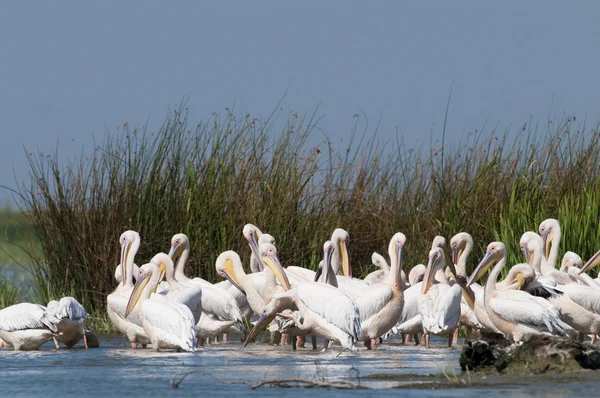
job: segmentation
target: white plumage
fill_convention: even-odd
[[[86,348],[88,347],[85,335],[85,328],[88,315],[83,307],[75,298],[66,296],[57,301],[53,300],[48,303],[47,311],[59,320],[57,327],[59,334],[53,337],[57,350],[59,347],[59,341],[67,346],[72,347],[83,338]]]
[[[5,342],[11,345],[18,350],[35,350],[51,338],[58,333],[57,324],[59,321],[56,317],[46,311],[45,307],[37,304],[25,303],[20,303],[0,310],[0,338]]]

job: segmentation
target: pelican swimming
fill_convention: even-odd
[[[299,329],[308,330],[329,340],[338,341],[345,349],[356,350],[355,344],[359,339],[361,334],[359,310],[352,299],[340,290],[325,283],[311,282],[305,282],[292,289],[290,285],[284,270],[276,256],[265,256],[262,261],[272,270],[278,281],[286,291],[273,297],[270,303],[266,305],[265,309],[244,343],[246,345],[265,324],[269,324],[276,315],[287,309],[298,312],[289,315]],[[324,267],[328,267],[330,260],[326,252]]]
[[[470,285],[484,274],[490,267],[494,266],[487,280],[484,291],[484,300],[485,308],[493,324],[506,337],[516,342],[526,341],[533,335],[545,333],[559,333],[564,335],[569,326],[561,320],[558,311],[548,301],[519,290],[513,290],[501,291],[496,288],[496,282],[499,275],[506,262],[506,249],[504,244],[500,242],[492,242],[488,246],[484,257],[476,268],[468,283]]]
[[[88,316],[83,306],[73,297],[63,297],[58,301],[54,300],[49,302],[47,306],[47,312],[51,314],[60,321],[56,325],[59,333],[53,337],[56,348],[60,349],[59,342],[61,342],[68,347],[72,347],[83,338],[85,347],[88,348],[88,344],[85,330],[86,322]]]
[[[58,332],[57,324],[60,322],[55,316],[47,312],[46,308],[38,304],[24,303],[19,303],[0,310],[0,339],[7,344],[11,345],[17,350],[37,350],[43,344],[55,336]]]
[[[376,349],[377,338],[388,332],[398,321],[401,315],[404,302],[403,289],[403,285],[400,276],[401,275],[403,247],[406,241],[405,235],[399,232],[394,235],[389,244],[388,251],[391,262],[391,268],[389,273],[384,282],[378,283],[373,285],[355,298],[356,304],[360,312],[361,320],[362,339],[368,349]]]
[[[243,334],[246,330],[243,316],[237,303],[233,296],[225,290],[218,288],[209,282],[197,277],[192,279],[187,277],[184,272],[184,268],[189,256],[190,250],[189,238],[184,234],[179,233],[173,236],[171,242],[171,248],[168,255],[176,262],[175,275],[175,279],[184,286],[200,286],[202,289],[202,309],[203,315],[201,316],[196,330],[199,337],[215,337],[225,332],[233,325]]]
[[[107,296],[107,312],[110,319],[117,330],[127,336],[131,343],[132,348],[136,348],[139,342],[144,345],[150,342],[144,331],[140,317],[139,317],[137,308],[134,309],[127,319],[125,319],[125,312],[129,298],[133,289],[132,278],[134,259],[140,245],[140,237],[138,233],[131,230],[127,230],[119,237],[119,242],[121,246],[121,259],[120,263],[122,270],[122,279],[114,292]]]
[[[139,315],[142,320],[143,327],[155,350],[158,351],[162,348],[190,351],[194,351],[196,346],[195,319],[191,311],[186,305],[169,301],[163,297],[155,294],[151,300],[152,290],[157,286],[160,272],[156,264],[148,263],[141,267],[138,275],[136,284],[132,292],[126,308],[126,317],[138,303]]]

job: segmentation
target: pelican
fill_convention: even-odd
[[[455,328],[457,327],[460,317],[462,290],[460,285],[456,284],[451,285],[443,270],[446,265],[445,255],[443,249],[439,247],[434,247],[429,254],[429,261],[426,274],[421,288],[422,296],[418,306],[422,317],[423,330],[425,345],[429,348],[430,333],[443,335],[448,334],[448,346],[450,347],[452,343]]]
[[[411,268],[409,272],[408,281],[409,286],[413,286],[423,280],[426,270],[426,266],[423,264],[418,264]]]
[[[359,340],[361,334],[359,310],[352,299],[340,290],[325,283],[311,282],[300,283],[297,287],[292,289],[290,285],[284,270],[276,256],[265,256],[262,261],[272,270],[278,281],[285,289],[284,293],[276,295],[270,303],[266,305],[265,309],[244,343],[246,345],[265,324],[269,324],[274,317],[285,309],[289,309],[298,312],[299,316],[295,313],[289,316],[300,330],[308,330],[329,340],[337,341],[345,348],[356,351],[355,343]],[[329,267],[330,261],[329,255],[326,251],[324,269]]]
[[[195,324],[199,323],[202,313],[202,288],[198,285],[193,285],[185,286],[177,281],[174,276],[174,265],[172,260],[166,253],[158,253],[149,261],[159,267],[160,275],[165,277],[167,286],[162,289],[159,289],[156,293],[171,302],[183,304],[191,310],[195,320]]]
[[[144,331],[140,317],[136,307],[127,319],[125,319],[125,313],[128,301],[133,287],[131,275],[133,271],[134,259],[140,245],[140,237],[138,233],[129,229],[123,233],[119,239],[121,246],[121,259],[120,263],[122,270],[121,275],[124,276],[114,292],[107,296],[107,312],[110,319],[118,331],[126,335],[131,342],[132,348],[137,348],[138,342],[143,345],[151,343]]]
[[[188,237],[184,234],[177,234],[172,237],[169,255],[176,262],[175,275],[175,279],[184,286],[200,286],[202,289],[202,309],[203,313],[197,325],[197,334],[201,337],[215,337],[226,331],[233,325],[243,334],[246,330],[243,316],[237,303],[233,296],[225,290],[216,287],[211,283],[200,278],[189,279],[184,272],[184,268],[190,253],[190,246]]]
[[[384,281],[386,276],[390,273],[390,268],[386,260],[383,256],[376,252],[374,252],[371,257],[373,265],[379,267],[380,269],[369,274],[363,279],[366,284],[371,285]],[[400,274],[403,290],[408,289],[410,286],[405,273],[402,269]]]
[[[410,287],[403,291],[404,299],[404,303],[399,321],[392,329],[392,334],[401,334],[404,343],[407,337],[414,336],[415,344],[420,344],[416,334],[423,332],[422,322],[422,318],[418,308],[418,304],[421,297],[421,285],[426,269],[425,264],[418,264],[411,269],[408,275]]]
[[[578,279],[579,283],[586,285],[595,289],[596,290],[600,290],[600,285],[597,280],[591,278],[588,274],[584,273],[580,274],[581,268],[583,267],[583,263],[581,257],[577,254],[568,250],[564,255],[561,264],[560,270],[568,273],[572,276]]]
[[[560,225],[556,219],[547,219],[539,224],[539,230],[543,243],[544,250],[541,265],[541,275],[545,276],[549,276],[555,279],[557,283],[564,285],[577,282],[577,279],[566,273],[556,269],[561,232]]]
[[[557,310],[548,301],[519,290],[513,290],[501,291],[496,288],[496,282],[499,275],[506,262],[506,249],[504,244],[500,242],[492,242],[488,246],[484,257],[476,268],[468,283],[470,285],[482,276],[485,271],[494,265],[485,285],[484,294],[484,300],[485,308],[491,320],[497,329],[508,338],[517,343],[528,340],[531,336],[544,333],[559,333],[564,335],[569,326],[561,320]]]
[[[376,339],[389,331],[398,321],[401,315],[404,302],[403,291],[403,285],[400,276],[400,271],[402,267],[402,259],[403,247],[406,241],[406,236],[402,233],[398,232],[392,238],[389,245],[388,250],[391,262],[391,268],[389,273],[384,282],[373,285],[355,298],[356,304],[360,312],[361,320],[362,339],[365,343],[366,349],[376,349]]]
[[[475,302],[472,310],[464,296],[461,301],[461,311],[460,324],[465,325],[467,333],[467,337],[470,335],[473,328],[477,329],[484,332],[498,332],[489,318],[485,310],[483,300],[483,289],[478,283],[474,283],[470,286],[475,296]],[[461,232],[452,237],[450,243],[452,261],[455,265],[458,278],[462,279],[466,283],[467,279],[466,264],[473,247],[473,240],[470,234],[465,232]],[[457,336],[455,336],[455,343],[457,340]]]
[[[17,350],[37,350],[43,344],[55,336],[58,332],[57,324],[60,322],[55,316],[47,312],[46,308],[38,304],[24,303],[19,303],[0,310],[0,339],[4,342],[12,346]]]
[[[158,351],[162,348],[190,351],[196,351],[195,318],[191,311],[186,305],[169,301],[165,298],[157,295],[150,299],[152,290],[157,286],[160,272],[156,264],[148,263],[141,267],[138,275],[136,284],[132,292],[126,308],[125,316],[129,315],[139,301],[139,312],[144,330],[151,342],[154,349]]]
[[[47,308],[47,312],[51,314],[60,321],[57,324],[58,334],[53,337],[56,349],[60,349],[59,342],[61,342],[68,347],[72,347],[83,338],[85,347],[88,348],[88,344],[85,331],[86,321],[88,316],[83,306],[73,297],[63,297],[58,301],[54,300],[49,302]]]

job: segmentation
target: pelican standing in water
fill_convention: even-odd
[[[87,317],[88,316],[83,306],[73,297],[63,297],[58,301],[54,300],[49,302],[47,308],[48,313],[54,315],[59,321],[57,324],[58,334],[53,337],[55,343],[56,349],[60,349],[59,342],[61,342],[68,347],[72,347],[83,338],[85,347],[88,348],[88,343],[85,329]]]
[[[389,245],[388,250],[391,262],[391,268],[389,273],[384,282],[373,285],[355,298],[356,304],[360,312],[361,320],[362,339],[368,349],[376,349],[377,338],[388,332],[398,321],[401,315],[404,302],[403,290],[403,286],[400,275],[401,275],[403,247],[406,241],[406,236],[402,233],[398,232],[392,238]]]
[[[138,342],[144,346],[150,342],[144,331],[140,317],[136,307],[126,320],[125,313],[129,298],[133,289],[132,278],[134,263],[134,258],[140,246],[140,237],[138,233],[131,230],[127,230],[119,237],[119,242],[121,246],[121,260],[120,265],[122,270],[121,275],[121,281],[114,292],[107,296],[107,312],[116,329],[127,336],[131,343],[132,348],[137,348]]]
[[[169,301],[165,298],[157,295],[150,298],[152,292],[158,283],[160,271],[155,263],[148,263],[141,267],[138,275],[136,284],[132,292],[126,308],[126,317],[139,302],[139,312],[144,330],[151,342],[154,349],[158,351],[162,348],[190,351],[195,351],[196,344],[195,325],[195,318],[191,311],[186,305]]]
[[[564,335],[569,326],[561,320],[557,310],[547,301],[519,290],[513,290],[501,291],[497,289],[496,282],[500,273],[506,262],[506,249],[504,244],[500,242],[492,242],[488,246],[484,257],[476,268],[468,283],[470,285],[482,276],[488,268],[494,266],[488,277],[484,291],[484,302],[486,310],[495,327],[506,337],[517,343],[528,340],[531,336],[546,333],[559,333]]]
[[[359,310],[352,299],[340,290],[326,283],[310,282],[305,282],[292,289],[287,278],[286,274],[277,257],[271,255],[263,257],[263,261],[273,272],[278,281],[284,288],[286,292],[274,296],[271,302],[265,306],[265,309],[244,343],[246,345],[263,326],[270,323],[276,316],[286,309],[298,312],[286,316],[294,322],[299,329],[310,331],[326,339],[339,342],[343,347],[355,351],[355,345],[361,334]],[[330,262],[331,255],[330,251],[325,251],[324,272],[330,272]]]
[[[37,350],[43,344],[55,336],[58,332],[57,324],[60,322],[55,316],[47,312],[46,308],[38,304],[24,303],[19,303],[0,310],[0,338],[3,342],[12,346],[17,350]]]
[[[430,251],[427,269],[423,283],[421,288],[422,296],[419,302],[419,311],[422,317],[423,335],[425,345],[429,348],[430,333],[441,335],[448,334],[448,346],[451,346],[453,339],[454,331],[458,324],[461,312],[461,304],[462,290],[460,284],[451,284],[444,273],[444,269],[446,265],[445,256],[443,249],[439,247],[435,247]],[[450,264],[451,270],[454,265]]]

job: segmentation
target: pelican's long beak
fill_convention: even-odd
[[[321,268],[321,272],[320,276],[322,277],[323,281],[321,282],[326,283],[327,283],[328,274],[331,272],[331,262],[332,252],[329,250],[325,250],[324,255],[323,262]],[[315,276],[316,278],[316,274],[315,272]]]
[[[241,292],[244,294],[246,294],[245,290],[239,285],[236,278],[231,260],[227,259],[226,261],[225,270],[218,273],[222,276],[222,277],[226,279]]]
[[[451,261],[453,264],[457,264],[459,257],[460,259],[459,249],[457,246],[453,246],[451,252]]]
[[[158,282],[154,288],[152,293],[156,293],[158,287],[161,282],[165,279],[166,275],[166,271],[167,267],[165,263],[163,262],[162,261],[159,265],[159,277]]]
[[[319,264],[317,271],[315,273],[314,282],[318,282],[321,275],[323,271],[323,261],[320,261]]]
[[[286,291],[292,289],[286,274],[278,259],[276,255],[270,254],[262,257],[264,264],[268,266],[272,271],[280,284]]]
[[[131,275],[127,275],[127,272],[126,261],[129,251],[131,245],[132,244],[128,242],[121,244],[121,256],[122,278],[122,284],[125,285],[127,280],[129,280],[126,278],[131,278]]]
[[[516,274],[517,284],[517,290],[521,290],[523,286],[525,281],[522,273],[520,272]]]
[[[493,255],[488,252],[487,251],[484,257],[478,265],[471,276],[466,286],[468,287],[481,277],[485,272],[492,264],[492,256]]]
[[[599,251],[593,255],[580,270],[579,274],[586,272],[590,269],[595,267],[600,264],[600,251]]]
[[[262,271],[263,268],[264,270],[265,264],[259,252],[257,234],[253,232],[251,233],[251,237],[249,240],[249,244],[252,252],[256,258],[259,263],[259,267]]]
[[[253,338],[253,337],[257,334],[268,325],[272,322],[271,321],[275,318],[275,313],[271,315],[267,315],[267,313],[263,312],[263,313],[255,324],[244,342],[244,346],[246,346]]]
[[[429,289],[432,285],[435,277],[435,273],[437,270],[437,265],[440,260],[440,256],[430,257],[426,270],[423,282],[422,289],[422,294],[426,294]]]
[[[152,274],[148,274],[142,278],[137,281],[133,289],[126,308],[125,314],[125,318],[130,314],[139,300],[141,294],[145,287],[149,282],[151,278]]]
[[[455,266],[452,261],[448,266],[455,279],[457,284],[461,287],[463,297],[471,309],[474,309],[475,301],[475,295],[471,288],[466,285],[463,278],[458,276]]]
[[[349,261],[348,248],[348,241],[343,239],[340,243],[340,249],[343,275],[347,277],[352,277],[352,269]]]
[[[522,247],[522,251],[523,253],[527,264],[531,265],[531,253],[527,245],[525,245]]]
[[[401,245],[397,244],[396,243],[395,248],[397,262],[396,275],[394,275],[394,281],[396,290],[397,289],[401,289],[402,287],[401,273],[403,262],[403,248]]]
[[[549,238],[551,234],[547,231],[549,230],[545,230],[542,234],[541,236],[543,241],[543,245],[545,250],[545,255],[546,259],[548,259],[550,255],[550,251],[551,239],[549,239]]]

